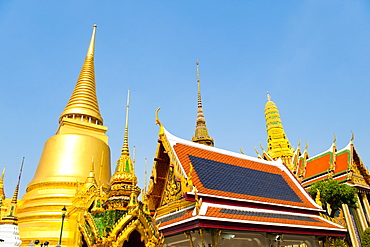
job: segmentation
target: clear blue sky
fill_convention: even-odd
[[[94,1],[28,0],[28,1],[0,1],[0,108],[1,112],[0,167],[6,166],[5,184],[7,197],[12,197],[22,157],[26,157],[20,195],[25,193],[25,187],[32,179],[45,142],[58,129],[58,119],[71,94],[83,63],[90,38],[93,24],[97,24],[95,67],[99,105],[108,132],[112,164],[119,158],[123,137],[126,95],[127,89],[131,89],[129,140],[131,150],[136,146],[137,173],[142,187],[144,158],[148,158],[149,171],[156,149],[158,128],[155,124],[155,109],[161,107],[160,120],[173,135],[190,140],[194,132],[197,106],[197,87],[195,73],[195,61],[199,59],[203,102],[207,125],[217,147],[237,152],[241,146],[246,154],[255,156],[254,149],[261,142],[266,146],[264,111],[267,90],[279,108],[285,130],[292,145],[297,146],[298,138],[309,141],[309,155],[313,156],[328,149],[333,141],[333,131],[337,134],[337,149],[345,148],[351,137],[350,130],[355,132],[355,145],[365,165],[370,165],[369,93],[370,71],[370,5],[368,1],[145,1]]]

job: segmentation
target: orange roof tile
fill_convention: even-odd
[[[277,224],[281,224],[307,226],[313,227],[334,228],[340,228],[336,225],[328,222],[320,217],[311,215],[289,214],[282,214],[278,212],[260,211],[261,212],[253,211],[248,211],[242,210],[221,208],[213,207],[209,207],[206,216],[212,217],[232,219],[235,220],[253,221],[256,223],[261,222],[265,223],[268,222]]]
[[[350,160],[350,155],[349,150],[347,150],[341,153],[337,154],[336,159],[336,163],[335,172],[334,172],[335,174],[341,172],[346,171],[348,168]]]
[[[243,208],[237,209],[222,208],[209,206],[205,215],[192,215],[194,208],[170,214],[157,220],[157,223],[161,222],[159,227],[161,228],[178,223],[179,224],[184,223],[184,221],[201,219],[206,220],[226,221],[238,223],[243,223],[261,225],[278,225],[297,228],[297,227],[308,228],[333,229],[346,229],[315,215],[310,215],[283,213],[278,211],[262,210],[243,210]]]
[[[323,155],[316,158],[310,159],[307,161],[306,168],[305,178],[308,178],[315,175],[325,172],[329,169],[330,165],[330,163],[331,153],[327,153]]]

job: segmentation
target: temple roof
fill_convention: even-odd
[[[164,230],[166,235],[201,226],[201,221],[207,221],[210,227],[220,227],[240,229],[257,226],[261,229],[255,231],[266,231],[266,228],[283,227],[291,229],[283,231],[288,232],[306,231],[302,229],[333,231],[339,230],[341,234],[346,231],[344,228],[320,217],[318,212],[323,212],[322,208],[314,202],[287,167],[281,161],[267,161],[241,154],[184,140],[174,136],[161,126],[158,154],[169,154],[169,159],[157,155],[157,162],[154,167],[154,172],[161,180],[154,181],[152,191],[155,191],[154,198],[164,194],[160,192],[169,188],[162,184],[165,167],[170,167],[174,164],[174,169],[181,172],[193,189],[184,193],[183,198],[188,201],[196,201],[195,205],[178,211],[162,214],[156,219],[160,223],[160,230]],[[166,207],[163,203],[158,206]],[[226,224],[229,226],[220,226]]]
[[[267,161],[213,147],[198,144],[178,138],[165,131],[166,135],[174,150],[186,174],[189,174],[190,168],[190,163],[194,167],[193,182],[199,193],[205,195],[256,202],[260,203],[282,205],[292,207],[298,207],[319,210],[319,208],[301,186],[285,165],[278,161]]]
[[[331,147],[326,151],[308,159],[306,164],[304,170],[302,185],[306,187],[313,183],[330,177],[336,180],[340,180],[347,181],[351,183],[351,174],[356,174],[362,178],[357,179],[355,185],[369,189],[369,185],[370,180],[369,173],[367,169],[363,164],[356,150],[352,141],[348,145],[341,150],[337,150],[334,142]],[[363,180],[362,183],[357,183],[361,180]]]

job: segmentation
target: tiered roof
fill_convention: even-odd
[[[307,187],[313,183],[328,178],[332,178],[335,180],[343,181],[352,184],[360,189],[364,189],[369,190],[370,175],[367,169],[363,164],[356,150],[352,141],[344,148],[338,151],[334,142],[327,151],[308,159],[305,165],[301,164],[303,166],[299,169],[303,172],[299,175],[302,177],[302,186]]]
[[[260,231],[317,235],[344,236],[346,229],[319,216],[323,209],[316,204],[285,165],[279,161],[267,161],[228,151],[183,140],[172,135],[161,126],[159,142],[149,195],[152,210],[157,209],[158,215],[157,222],[161,222],[160,227],[165,236],[196,228],[203,227],[251,231]],[[187,186],[182,188],[183,195],[177,198],[178,202],[185,200],[195,202],[195,204],[178,203],[176,208],[168,206],[177,202],[163,199],[163,195],[170,194],[175,190],[167,186],[175,174],[182,174],[173,180],[178,182],[179,187],[185,179]],[[162,209],[167,207],[167,211]]]

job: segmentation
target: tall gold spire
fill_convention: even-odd
[[[96,25],[94,25],[93,30],[92,36],[86,57],[85,61],[82,68],[74,90],[70,99],[67,105],[62,113],[60,117],[59,122],[65,117],[75,119],[79,119],[82,121],[93,123],[100,125],[104,124],[100,113],[96,93],[95,75],[94,68],[94,53],[95,41]]]
[[[3,219],[3,220],[11,222],[16,225],[17,225],[18,218],[15,215],[17,208],[18,199],[19,189],[20,182],[25,158],[23,157],[21,166],[20,170],[17,184],[14,192],[13,197],[9,206],[7,214]]]
[[[121,155],[117,162],[115,172],[111,179],[111,187],[110,196],[119,196],[123,195],[130,196],[132,191],[137,190],[135,185],[137,184],[137,178],[134,173],[133,163],[130,157],[128,143],[128,118],[130,94],[130,90],[128,90],[127,102],[126,107],[126,119],[124,135],[124,140]],[[127,188],[132,187],[132,189],[123,189],[123,187]]]
[[[125,156],[129,156],[128,136],[128,120],[129,114],[128,116],[129,111],[130,93],[130,89],[128,89],[127,103],[126,106],[126,119],[125,126],[124,137],[124,141],[123,146],[121,151],[121,155]]]
[[[278,109],[275,103],[271,101],[269,93],[267,91],[267,102],[265,105],[265,114],[266,124],[268,139],[267,138],[268,146],[268,152],[269,156],[275,160],[281,158],[284,163],[290,168],[292,162],[292,158],[294,151],[289,142],[285,134],[282,124]]]
[[[2,204],[2,203],[5,198],[4,185],[4,178],[5,170],[6,168],[4,167],[1,175],[0,182],[0,201],[1,199],[0,208]]]
[[[193,136],[192,141],[198,143],[210,146],[214,146],[214,139],[209,136],[207,127],[206,126],[206,122],[204,116],[201,97],[200,83],[200,79],[199,66],[198,68],[199,63],[200,62],[196,61],[196,72],[198,87],[198,107],[196,123],[195,135]]]

